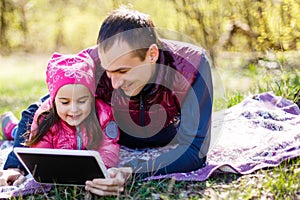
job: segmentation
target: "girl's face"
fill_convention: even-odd
[[[80,124],[87,118],[91,111],[92,96],[88,88],[85,86],[81,84],[69,84],[61,87],[58,91],[55,98],[55,103],[57,111],[58,114],[61,119],[67,123],[72,126],[76,126]]]

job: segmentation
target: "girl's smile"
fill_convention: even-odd
[[[81,84],[69,84],[64,86],[59,89],[56,96],[55,101],[57,112],[60,118],[67,123],[72,126],[76,126],[80,124],[87,118],[91,111],[91,108],[92,96],[88,88],[85,86]]]

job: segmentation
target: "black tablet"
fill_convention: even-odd
[[[76,150],[58,149],[36,148],[15,147],[13,151],[29,173],[32,175],[37,182],[48,184],[69,185],[85,185],[86,180],[91,180],[95,178],[108,178],[107,170],[98,152],[91,150]]]

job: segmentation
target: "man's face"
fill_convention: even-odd
[[[153,75],[155,71],[155,63],[157,59],[153,59],[153,57],[150,57],[150,49],[148,50],[146,55],[145,60],[141,61],[141,59],[133,54],[129,46],[126,42],[119,41],[114,43],[114,44],[107,52],[99,51],[99,55],[101,63],[112,83],[113,89],[121,89],[128,96],[134,96],[140,93],[143,88],[149,81]],[[157,51],[157,58],[158,56],[158,49]]]

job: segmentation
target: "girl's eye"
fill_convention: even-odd
[[[61,104],[66,105],[70,102],[61,102]]]
[[[86,98],[78,100],[79,105],[80,104],[84,104],[88,102],[86,101],[89,101],[89,98]]]

